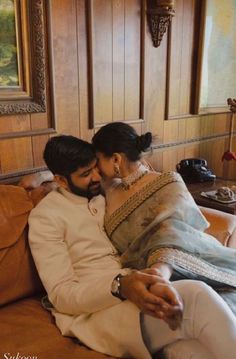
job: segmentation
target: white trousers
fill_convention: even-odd
[[[203,282],[190,280],[180,280],[172,283],[182,297],[184,304],[183,320],[180,330],[172,331],[164,321],[147,315],[142,315],[141,320],[142,331],[144,340],[150,352],[154,353],[165,346],[165,354],[166,358],[171,359],[221,359],[225,358],[230,359],[236,359],[236,318],[228,306],[220,296],[211,288]]]

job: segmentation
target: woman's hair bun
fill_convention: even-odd
[[[148,132],[139,136],[137,136],[136,141],[136,148],[137,148],[139,152],[143,152],[149,148],[152,142],[152,136],[151,132]]]

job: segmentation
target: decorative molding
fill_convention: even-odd
[[[150,31],[154,47],[158,47],[160,45],[161,41],[171,22],[172,18],[175,14],[174,7],[174,0],[148,0],[147,3],[147,17]]]
[[[25,0],[26,8],[24,12],[22,9],[22,14],[17,14],[22,18],[21,21],[24,21],[27,28],[29,39],[27,45],[29,49],[29,57],[25,52],[23,55],[23,64],[29,73],[30,75],[30,79],[25,79],[25,83],[23,83],[23,92],[19,93],[16,91],[11,93],[8,98],[6,93],[2,96],[0,95],[0,115],[8,115],[26,113],[46,112],[46,90],[45,69],[46,65],[45,42],[45,33],[44,22],[46,13],[45,8],[46,5],[45,0]],[[22,34],[22,40],[27,42],[26,38]]]
[[[205,136],[193,138],[192,139],[175,142],[160,144],[156,144],[152,145],[152,150],[161,150],[172,147],[180,147],[194,143],[200,143],[209,141],[213,141],[222,138],[228,138],[228,133],[229,132],[225,133],[214,135]],[[235,136],[236,136],[236,131],[232,134]]]
[[[8,133],[0,134],[0,140],[17,138],[28,137],[40,136],[45,135],[56,134],[56,130],[53,128],[50,128],[46,129],[42,129],[27,131],[12,132]]]
[[[31,13],[32,19],[32,46],[33,56],[32,56],[34,76],[33,87],[35,102],[33,105],[35,112],[45,112],[46,110],[45,89],[46,85],[45,80],[45,69],[46,65],[45,56],[46,56],[45,51],[45,42],[44,21],[43,4],[43,0],[34,0],[32,6],[32,15]]]

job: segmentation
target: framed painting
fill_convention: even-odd
[[[0,0],[0,21],[1,25],[0,30],[0,115],[4,115],[21,113],[46,112],[46,78],[45,74],[46,68],[46,20],[47,16],[45,0]]]
[[[236,12],[236,0],[220,1],[222,0],[202,0],[200,36],[200,46],[198,68],[198,96],[196,107],[197,113],[204,114],[211,113],[228,112],[227,98],[235,98],[236,94],[236,24],[235,20]]]

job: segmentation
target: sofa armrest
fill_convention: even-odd
[[[223,212],[213,209],[205,207],[199,207],[201,211],[206,218],[209,223],[210,223],[210,227],[205,231],[210,234],[216,238],[225,246],[231,247],[232,248],[236,248],[236,217],[235,215]]]

